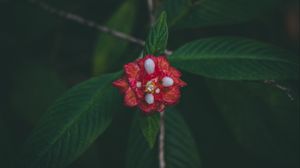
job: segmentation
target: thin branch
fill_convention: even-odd
[[[145,45],[145,41],[141,39],[134,37],[119,31],[112,29],[108,28],[107,26],[101,25],[91,20],[89,20],[75,14],[58,9],[44,2],[35,0],[30,0],[27,2],[29,2],[40,7],[44,10],[48,12],[56,15],[69,20],[74,21],[80,24],[87,26],[91,28],[95,28],[95,29],[104,33],[107,33],[117,38],[124,40],[143,46]],[[171,55],[173,51],[167,50],[165,52],[166,55]],[[154,16],[152,15],[153,20],[152,20],[154,23]]]
[[[290,99],[292,102],[294,99],[294,97],[293,97],[291,89],[288,88],[279,84],[274,80],[264,80],[263,83],[267,84],[280,90],[284,92]]]
[[[172,54],[173,52],[173,51],[166,49],[165,52],[166,55],[168,56]]]
[[[165,137],[165,125],[164,116],[165,112],[160,112],[160,126],[159,143],[159,168],[166,168],[165,155],[164,149]]]
[[[153,0],[147,0],[149,13],[150,24],[153,25],[155,21],[154,12],[153,14],[154,9],[154,5]]]
[[[46,3],[41,1],[31,0],[29,0],[29,2],[36,5],[49,12],[50,13],[57,15],[66,19],[74,21],[80,24],[85,25],[89,27],[94,28],[102,32],[107,33],[115,37],[143,46],[145,45],[145,42],[142,40],[129,35],[119,31],[111,29],[105,26],[98,24],[95,22],[91,20],[89,20],[75,14],[67,12],[63,10],[57,9]]]

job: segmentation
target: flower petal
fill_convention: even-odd
[[[179,78],[175,78],[174,81],[176,86],[183,87],[187,85],[188,84]]]
[[[169,67],[169,71],[167,72],[169,72],[171,76],[173,76],[177,78],[181,77],[181,72],[177,70],[177,69],[173,67]]]
[[[147,55],[143,58],[138,59],[135,61],[124,65],[124,69],[125,75],[120,79],[113,82],[113,85],[121,90],[125,94],[124,99],[124,104],[129,107],[138,106],[145,113],[151,114],[153,112],[161,112],[165,110],[166,106],[171,105],[177,103],[180,97],[180,88],[186,85],[186,83],[180,79],[182,73],[170,65],[170,64],[165,56],[160,56],[156,57],[152,55]],[[149,91],[145,90],[149,81],[153,82],[153,90]]]
[[[128,89],[129,85],[125,78],[120,78],[122,79],[119,79],[113,82],[113,86],[118,88],[123,93]]]
[[[124,65],[124,70],[128,78],[130,78],[137,79],[139,74],[140,69],[138,65],[139,64],[133,63],[129,63]]]
[[[167,71],[168,71],[170,65],[165,56],[160,56],[156,58],[157,62],[157,65],[160,70],[164,72]]]
[[[148,104],[144,101],[141,101],[139,104],[139,108],[144,112],[146,113],[153,112],[155,110],[156,104]]]
[[[164,93],[162,94],[162,98],[164,102],[165,102],[169,105],[176,104],[180,97],[180,92],[179,87],[171,87],[169,88],[164,90]]]
[[[124,102],[126,106],[133,107],[137,105],[138,103],[137,98],[134,92],[131,88],[128,88],[125,93]]]

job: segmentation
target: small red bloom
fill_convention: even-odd
[[[122,93],[125,94],[124,101],[125,105],[131,107],[137,106],[146,113],[155,111],[162,112],[167,105],[172,105],[177,103],[180,97],[180,88],[186,85],[186,83],[180,79],[181,73],[176,69],[170,65],[165,56],[161,56],[157,57],[150,55],[148,55],[145,57],[137,60],[128,64],[124,65],[124,74],[122,78],[112,82],[115,87],[119,88]]]

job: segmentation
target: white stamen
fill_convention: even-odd
[[[141,82],[139,81],[137,82],[136,83],[136,87],[140,88],[141,86]]]
[[[152,74],[154,72],[155,68],[155,64],[153,60],[149,58],[144,62],[144,67],[146,71],[148,74]]]
[[[173,79],[169,77],[164,77],[162,80],[162,84],[164,87],[168,87],[173,85],[174,83]]]
[[[145,99],[145,101],[149,104],[153,104],[154,102],[154,96],[151,94],[146,94]]]
[[[158,87],[155,91],[155,93],[158,93],[156,94],[160,93],[160,89]]]

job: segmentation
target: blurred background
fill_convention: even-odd
[[[80,82],[95,76],[121,69],[122,65],[138,57],[143,47],[120,40],[91,28],[57,16],[46,11],[39,7],[24,0],[0,0],[0,46],[1,66],[0,100],[1,104],[0,115],[0,168],[9,168],[13,163],[18,161],[16,155],[41,116],[53,102],[57,98],[69,88]],[[286,94],[280,90],[260,82],[244,82],[224,81],[208,79],[186,73],[183,78],[190,84],[183,91],[183,96],[179,107],[195,138],[201,155],[204,168],[216,168],[220,167],[243,168],[299,168],[299,81],[280,81],[281,84],[292,89],[294,101],[290,100]],[[247,37],[274,44],[299,55],[299,0],[286,0],[282,5],[268,14],[246,23],[223,26],[213,26],[205,28],[183,29],[171,29],[168,48],[174,50],[186,42],[201,38],[222,35],[227,35]],[[53,0],[46,2],[57,8],[62,9],[130,34],[141,39],[145,38],[149,29],[149,19],[146,1],[137,0],[124,6],[125,0],[111,0],[107,1],[91,0]],[[116,115],[111,126],[105,132],[70,168],[97,168],[102,167],[117,168],[124,167],[126,156],[127,141],[133,114],[132,110],[127,109]]]

